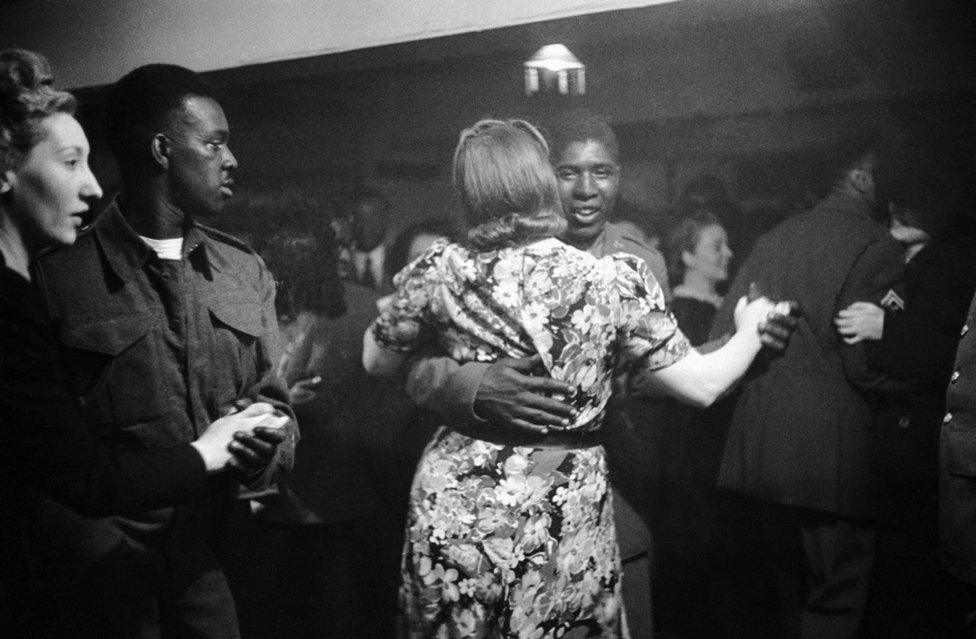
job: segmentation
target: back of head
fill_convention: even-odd
[[[485,119],[462,131],[454,156],[453,177],[471,228],[467,237],[474,249],[485,250],[528,243],[535,240],[560,234],[566,226],[554,173],[549,164],[547,142],[534,126],[522,120],[503,120]]]
[[[852,171],[860,169],[873,173],[879,147],[883,144],[878,134],[872,131],[854,131],[844,136],[842,141],[829,148],[826,165],[831,181],[834,185],[844,184]]]
[[[344,202],[342,213],[352,218],[356,212],[356,206],[363,202],[375,202],[380,205],[384,213],[388,213],[390,208],[390,202],[386,195],[378,188],[371,186],[366,185],[357,187]]]
[[[546,128],[546,136],[549,142],[550,157],[556,162],[568,146],[577,142],[594,141],[598,142],[607,150],[614,162],[619,162],[619,143],[616,135],[606,120],[599,116],[584,110],[571,110],[562,114],[551,122]]]
[[[41,120],[56,113],[74,114],[76,102],[72,94],[52,88],[53,77],[47,60],[41,55],[27,50],[9,49],[0,52],[0,172],[17,168],[25,156],[39,140],[40,133],[38,125]]]
[[[875,179],[878,198],[884,207],[891,205],[893,215],[900,216],[909,210],[912,218],[909,225],[919,227],[934,238],[944,237],[972,206],[971,190],[972,168],[966,153],[953,151],[942,144],[937,146],[917,137],[883,149],[879,152],[875,172]]]
[[[180,66],[165,64],[150,64],[138,68],[128,73],[113,85],[109,93],[105,125],[105,131],[108,142],[123,169],[146,166],[150,158],[150,142],[155,134],[167,130],[187,98],[194,97],[214,98],[214,93],[198,74]]]

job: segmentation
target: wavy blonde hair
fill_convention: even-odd
[[[502,120],[485,119],[462,131],[454,156],[453,179],[471,228],[468,233],[468,241],[472,247],[482,251],[525,244],[536,240],[561,234],[566,226],[556,179],[548,160],[548,145],[538,129],[526,121],[517,119]]]
[[[0,172],[17,168],[27,155],[32,147],[44,138],[40,124],[43,119],[56,113],[74,114],[76,106],[75,98],[71,94],[53,87],[53,74],[45,57],[38,53],[20,49],[0,50]]]

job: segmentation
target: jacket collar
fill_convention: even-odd
[[[141,270],[155,254],[131,227],[121,212],[118,197],[112,203],[94,222],[93,231],[103,255],[114,273],[122,281],[128,281],[136,271]],[[202,272],[210,279],[211,269],[221,271],[220,264],[215,264],[208,257],[217,255],[218,252],[205,250],[209,239],[191,219],[184,236],[183,255],[193,267]],[[217,262],[225,263],[218,258]]]
[[[835,207],[847,209],[856,208],[861,216],[873,222],[876,222],[873,213],[873,208],[869,202],[863,197],[850,193],[838,188],[834,188],[824,200],[824,205],[830,207]]]
[[[605,222],[604,227],[589,251],[597,257],[601,257],[619,252],[628,252],[623,241],[625,238],[630,239],[635,243],[643,245],[643,242],[630,236],[620,227],[610,222]]]

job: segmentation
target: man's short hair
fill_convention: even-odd
[[[922,137],[910,137],[880,148],[875,173],[875,181],[879,201],[885,204],[890,203],[899,208],[912,210],[916,218],[914,225],[924,230],[934,238],[940,238],[953,231],[957,223],[965,220],[964,213],[973,209],[972,187],[970,177],[973,173],[972,159],[968,149],[942,142],[934,143]]]
[[[384,216],[388,216],[391,211],[391,206],[389,198],[378,188],[366,184],[355,189],[346,200],[344,214],[350,217],[354,216],[357,205],[363,202],[376,202],[380,204],[381,212]]]
[[[114,154],[123,166],[145,164],[149,156],[150,143],[154,135],[169,128],[173,120],[173,116],[189,97],[204,97],[215,99],[214,91],[197,73],[180,66],[165,64],[152,64],[139,67],[127,74],[114,84],[109,93],[105,126],[106,138]]]
[[[872,130],[857,130],[844,135],[841,141],[836,144],[830,149],[828,159],[829,177],[833,183],[843,182],[850,171],[867,166],[873,166],[879,147],[883,144],[881,135]]]
[[[551,160],[556,161],[571,143],[592,140],[602,144],[615,162],[619,162],[619,145],[617,137],[607,121],[603,118],[590,112],[582,110],[573,110],[564,113],[551,122],[544,130],[549,146]]]

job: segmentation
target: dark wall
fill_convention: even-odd
[[[683,184],[700,171],[718,174],[747,211],[785,207],[824,188],[821,167],[832,146],[865,129],[896,131],[923,125],[943,136],[972,139],[974,90],[969,55],[956,44],[963,19],[955,14],[923,10],[921,2],[877,2],[850,3],[823,2],[722,14],[719,19],[684,2],[361,51],[211,73],[232,127],[231,145],[240,162],[241,196],[296,188],[327,212],[358,183],[375,184],[390,194],[399,224],[424,215],[457,214],[447,170],[458,131],[483,116],[522,117],[542,124],[562,108],[583,107],[608,116],[621,138],[625,197],[646,211],[666,210]],[[522,61],[549,38],[564,42],[587,64],[587,95],[573,98],[524,95]],[[96,87],[80,92],[86,110],[82,115],[100,157],[95,168],[109,187],[117,180],[96,134],[103,89]]]

